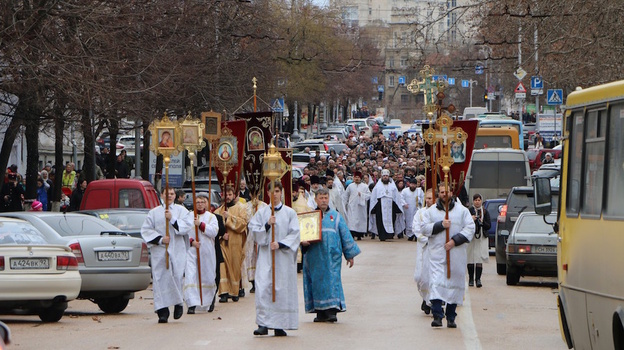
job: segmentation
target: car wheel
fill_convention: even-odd
[[[506,273],[506,264],[503,264],[497,263],[497,274],[500,275],[505,275]]]
[[[506,284],[509,285],[517,285],[519,281],[520,277],[520,273],[519,272],[516,268],[510,267],[508,269],[507,267],[506,280]]]
[[[127,307],[129,300],[127,297],[122,295],[122,296],[113,297],[96,299],[95,301],[101,310],[107,313],[119,313],[123,311]]]
[[[39,318],[44,322],[58,322],[62,317],[64,313],[65,309],[66,308],[59,308],[58,304],[44,309],[41,309],[38,313]]]

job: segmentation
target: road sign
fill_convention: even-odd
[[[563,90],[561,89],[548,89],[547,92],[547,104],[550,105],[559,105],[563,104]]]
[[[543,95],[543,89],[539,88],[541,89],[531,89],[531,95],[534,96],[539,95]]]
[[[437,81],[441,79],[445,81],[447,80],[447,75],[433,75],[432,77],[432,81]]]
[[[271,104],[271,108],[273,112],[282,113],[284,112],[284,99],[282,98],[276,98],[278,99],[274,99]]]
[[[541,77],[537,76],[532,76],[531,79],[531,89],[543,89],[543,81]]]
[[[461,86],[464,88],[466,88],[470,87],[470,81],[468,80],[462,80],[461,82]]]
[[[519,80],[522,80],[527,74],[527,72],[520,67],[514,72],[514,76]]]
[[[404,76],[399,76],[398,83],[401,85],[405,85],[406,79],[406,77]]]
[[[523,82],[519,82],[516,87],[514,91],[516,93],[526,93],[526,89],[522,83]]]
[[[384,91],[384,85],[378,85],[377,88],[378,92],[379,92],[383,93]]]
[[[475,66],[475,74],[479,75],[483,74],[483,69],[484,67],[480,65],[476,65],[478,66]]]

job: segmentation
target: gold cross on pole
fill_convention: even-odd
[[[467,138],[467,133],[460,128],[452,128],[453,120],[447,115],[445,114],[438,118],[435,124],[435,128],[430,128],[424,133],[423,137],[426,142],[432,146],[436,143],[441,141],[444,146],[448,146],[452,142],[463,143]]]
[[[416,94],[423,92],[424,96],[424,104],[426,113],[432,113],[435,109],[435,92],[437,92],[438,86],[437,84],[433,82],[433,78],[432,77],[435,72],[430,66],[426,65],[424,67],[420,72],[420,74],[423,79],[422,81],[413,80],[408,84],[407,88],[411,93]]]

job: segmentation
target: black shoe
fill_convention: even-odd
[[[259,326],[258,329],[254,330],[253,334],[256,335],[268,335],[268,328],[263,326]]]
[[[178,319],[182,317],[183,313],[183,305],[175,305],[174,308],[174,319]]]
[[[481,280],[479,279],[477,279],[476,282],[476,286],[477,288],[481,288],[482,286]]]
[[[168,308],[162,308],[158,310],[157,311],[158,319],[158,323],[166,323],[168,322],[168,318],[170,314],[170,313]]]
[[[457,324],[456,324],[453,319],[453,321],[449,320],[447,320],[447,327],[450,328],[457,328]]]
[[[234,302],[238,302],[239,301],[239,297],[237,296],[231,296],[231,297]]]
[[[195,309],[196,307],[194,306],[192,306],[188,308],[187,314],[195,314]]]
[[[245,291],[242,287],[241,289],[239,289],[238,297],[245,297]]]
[[[442,319],[440,318],[434,317],[434,319],[431,324],[432,327],[442,327]]]
[[[474,285],[474,280],[469,280],[468,285],[471,287],[475,286]]]
[[[361,241],[362,239],[361,235],[360,237],[359,235],[357,238],[358,241]]]
[[[287,336],[287,334],[284,330],[280,329],[275,329],[274,331],[274,335],[277,336]]]
[[[375,235],[373,233],[371,236],[372,241],[373,240],[375,239]]]
[[[251,293],[255,293],[255,286],[251,286],[253,287],[248,291]]]
[[[408,241],[414,241],[415,237],[414,236],[410,236],[408,239]]]
[[[427,305],[427,303],[423,300],[422,304],[421,305],[421,310],[427,315],[429,315],[431,311],[431,307]]]
[[[330,314],[327,320],[327,322],[333,323],[337,322],[337,318],[336,314],[332,314],[331,316]]]
[[[227,303],[228,301],[228,295],[226,294],[224,294],[220,296],[219,302],[222,303]]]
[[[397,235],[398,240],[399,239],[402,239],[404,237],[403,233],[401,233]]]

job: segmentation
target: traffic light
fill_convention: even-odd
[[[489,99],[487,91],[485,94],[484,92],[484,102],[487,102]]]
[[[383,98],[383,92],[380,91],[379,94],[378,99],[380,102]]]

